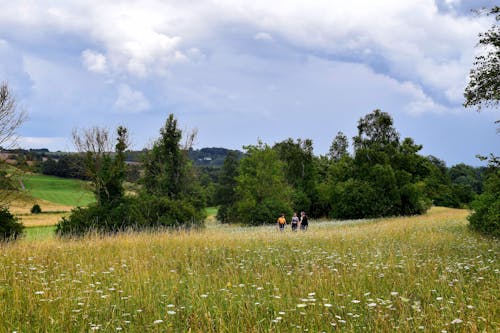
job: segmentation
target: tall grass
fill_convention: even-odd
[[[289,229],[281,233],[270,227],[240,228],[225,225],[194,232],[123,234],[113,237],[90,236],[80,240],[65,240],[23,241],[0,245],[0,332],[86,332],[90,330],[142,332],[177,332],[181,331],[206,332],[316,332],[337,330],[356,332],[392,332],[397,330],[408,332],[492,332],[500,328],[500,266],[498,262],[500,247],[497,240],[483,238],[468,231],[465,219],[466,211],[438,208],[423,216],[365,221],[311,223],[308,232],[292,233]]]

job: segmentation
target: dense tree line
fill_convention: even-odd
[[[313,156],[313,141],[287,139],[271,147],[261,142],[245,147],[246,153],[240,161],[235,155],[228,155],[221,169],[216,188],[214,201],[220,205],[218,219],[223,222],[233,222],[249,224],[274,223],[280,212],[290,216],[291,212],[305,211],[312,217],[328,217],[341,219],[420,214],[425,212],[432,204],[453,207],[466,207],[482,189],[484,168],[475,168],[462,164],[448,168],[444,162],[432,156],[426,157],[418,154],[422,147],[409,138],[401,139],[390,115],[380,110],[375,110],[358,121],[358,134],[352,139],[352,153],[349,152],[349,139],[340,131],[334,139],[327,156]]]

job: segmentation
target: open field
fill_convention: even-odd
[[[467,231],[466,211],[434,207],[429,214],[422,216],[364,221],[312,222],[307,233],[277,232],[274,227],[244,228],[220,225],[193,232],[162,232],[118,235],[114,237],[89,237],[78,240],[47,239],[42,241],[26,239],[10,244],[0,245],[0,332],[86,332],[90,330],[142,332],[177,332],[182,331],[205,332],[328,332],[336,330],[351,332],[492,332],[500,330],[500,265],[498,261],[500,247],[499,240],[484,238]]]
[[[23,177],[23,182],[29,194],[35,198],[67,206],[85,206],[94,201],[94,198],[92,194],[85,186],[85,182],[79,180],[62,178],[37,174],[30,174]]]

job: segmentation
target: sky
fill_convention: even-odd
[[[148,147],[156,139],[169,114],[174,113],[183,132],[198,130],[195,148],[218,147],[238,149],[261,140],[271,145],[288,138],[312,138],[316,154],[325,154],[337,132],[342,131],[349,137],[356,136],[358,119],[376,109],[390,113],[402,138],[410,137],[423,146],[421,154],[437,156],[450,166],[459,163],[482,165],[475,155],[493,153],[500,156],[500,135],[494,121],[500,118],[498,109],[477,111],[463,108],[463,93],[474,58],[481,50],[476,48],[478,33],[486,31],[494,22],[492,18],[476,14],[471,10],[494,5],[494,1],[484,0],[265,0],[122,0],[118,1],[102,0],[0,0],[0,80],[8,83],[19,105],[30,117],[19,130],[19,145],[24,148],[48,148],[53,151],[74,151],[70,136],[73,130],[99,126],[113,130],[121,124],[129,129],[133,150]]]

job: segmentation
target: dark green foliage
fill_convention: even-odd
[[[348,139],[343,132],[338,132],[331,145],[329,151],[329,158],[335,162],[339,161],[342,157],[348,156],[348,150],[349,144]]]
[[[478,111],[484,106],[489,107],[497,106],[500,100],[500,27],[498,23],[500,20],[500,7],[496,6],[490,10],[489,14],[494,15],[497,22],[488,31],[480,34],[479,46],[483,47],[486,52],[482,52],[475,58],[474,67],[470,72],[470,80],[465,90],[464,95],[466,100],[464,104],[465,107],[476,107]]]
[[[160,197],[143,194],[137,197],[124,197],[118,201],[102,205],[94,204],[86,208],[77,208],[72,211],[70,217],[64,218],[57,226],[56,232],[60,235],[68,236],[80,236],[89,232],[112,233],[129,230],[138,231],[148,229],[180,227],[190,227],[195,225],[199,225],[199,221],[205,217],[202,212],[187,201],[177,200],[173,200],[166,197]]]
[[[73,178],[85,180],[89,179],[86,173],[85,169],[85,165],[84,156],[77,154],[64,154],[55,159],[50,157],[41,163],[39,167],[39,171],[43,174],[56,176],[66,178]]]
[[[306,211],[309,216],[316,217],[320,215],[316,205],[312,205],[318,201],[317,184],[318,178],[316,168],[316,162],[313,153],[313,146],[312,141],[308,139],[304,140],[299,139],[295,142],[290,138],[286,140],[275,144],[273,148],[278,154],[279,159],[283,162],[285,177],[286,181],[293,190],[292,197],[293,209],[296,211]]]
[[[245,224],[254,225],[269,223],[275,223],[279,214],[284,213],[289,217],[292,211],[292,190],[285,180],[284,173],[284,163],[280,161],[277,151],[268,146],[260,142],[255,146],[246,146],[247,154],[240,162],[240,166],[238,171],[236,193],[237,200],[234,205],[234,220]]]
[[[14,215],[12,215],[6,207],[0,207],[0,241],[7,241],[16,239],[22,235],[24,227]]]
[[[472,229],[480,232],[498,237],[500,237],[500,170],[497,169],[492,172],[485,182],[484,186],[485,188],[484,192],[475,199],[472,204],[473,213],[468,218]]]
[[[220,171],[219,180],[215,194],[216,203],[220,206],[217,215],[217,219],[223,223],[230,222],[231,218],[231,211],[236,200],[236,191],[239,161],[239,155],[235,152],[229,152]]]
[[[33,214],[40,214],[42,212],[41,208],[39,204],[34,204],[31,209],[30,212]]]
[[[399,135],[394,127],[390,115],[380,110],[376,110],[360,119],[358,126],[358,134],[354,139],[354,154],[352,158],[344,153],[332,159],[332,163],[328,171],[327,186],[322,185],[318,187],[321,205],[330,209],[329,215],[336,218],[358,218],[400,215],[422,214],[430,207],[430,201],[425,195],[422,181],[427,174],[425,158],[421,157],[418,152],[422,147],[414,143],[412,139],[407,138],[400,142]]]

